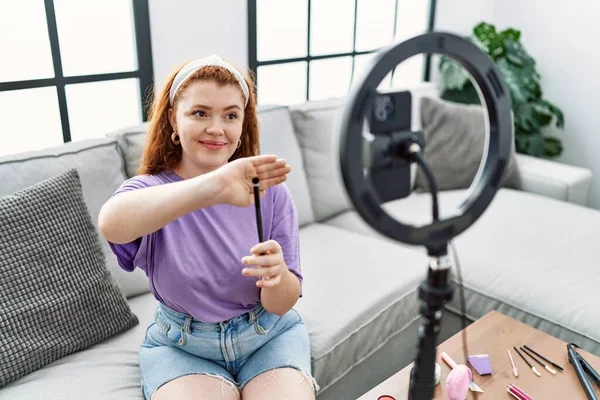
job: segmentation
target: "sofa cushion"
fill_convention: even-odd
[[[286,184],[290,190],[298,213],[299,225],[302,226],[314,222],[314,218],[309,189],[305,172],[305,167],[299,145],[294,131],[288,107],[274,106],[264,106],[258,109],[258,117],[260,128],[260,150],[261,154],[274,154],[286,160],[292,169],[286,181]]]
[[[600,232],[600,211],[520,191],[504,188],[499,191],[486,211],[472,226],[455,239],[455,243],[464,278],[467,313],[474,318],[479,318],[491,309],[495,309],[565,341],[573,341],[590,352],[600,355],[600,318],[589,317],[598,314],[594,300],[594,294],[599,284],[595,249]],[[388,203],[384,207],[392,217],[410,224],[425,224],[431,221],[430,194],[413,193],[410,197]],[[352,211],[327,221],[330,225],[375,237],[384,238],[364,222],[356,212]],[[456,208],[465,198],[465,190],[440,192],[441,216]],[[458,311],[458,295],[448,307]],[[407,246],[411,248],[425,250],[416,246]]]
[[[0,312],[0,342],[2,350],[2,362],[0,366],[0,387],[67,355],[81,350],[134,326],[138,321],[131,311],[122,292],[107,269],[97,233],[84,202],[78,173],[74,168],[66,172],[10,195],[0,198],[0,261],[0,291],[4,299]]]
[[[321,224],[313,224],[300,230],[304,278],[303,295],[296,307],[309,331],[312,353],[313,374],[323,392],[355,366],[371,355],[393,336],[401,333],[420,316],[416,291],[426,272],[427,259],[425,255],[382,240]]]
[[[155,311],[158,304],[152,294],[148,293],[128,300],[133,313],[139,318],[139,324],[129,330],[95,345],[86,350],[67,356],[0,389],[0,399],[21,400],[40,399],[49,400],[79,399],[100,400],[143,400],[138,358],[140,346],[144,339],[146,329],[153,320]]]
[[[108,134],[107,136],[113,138],[117,139],[119,148],[122,154],[124,160],[125,170],[127,177],[130,178],[136,175],[140,165],[146,138],[146,133],[149,126],[149,122],[144,122],[144,123],[123,128]]]
[[[346,100],[345,98],[308,102],[290,107],[292,119],[304,159],[304,163],[315,219],[321,221],[346,210],[351,209],[352,205],[347,195],[339,170],[335,145],[343,110]]]
[[[425,140],[424,156],[435,177],[436,183],[439,190],[467,189],[472,183],[480,166],[486,144],[486,115],[483,108],[479,105],[470,105],[454,103],[438,99],[423,97],[421,101],[421,125]],[[504,177],[503,186],[513,188],[520,188],[520,182],[515,155],[514,141]],[[415,182],[415,188],[419,191],[430,191],[430,186],[423,171],[418,169]]]
[[[122,159],[117,147],[116,139],[94,139],[78,142],[73,142],[54,148],[8,156],[0,157],[0,196],[11,194],[21,189],[32,185],[75,167],[78,171],[83,189],[83,195],[94,225],[97,227],[97,217],[102,206],[126,178]],[[127,297],[149,291],[147,278],[141,270],[131,273],[123,271],[118,265],[116,257],[105,240],[101,240],[102,249],[109,269]]]

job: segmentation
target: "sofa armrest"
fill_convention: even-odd
[[[560,163],[522,154],[516,154],[516,159],[521,178],[521,190],[585,206],[587,205],[592,176],[590,169]]]

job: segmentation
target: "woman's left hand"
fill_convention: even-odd
[[[242,263],[246,265],[255,265],[259,268],[244,268],[241,273],[248,277],[256,277],[265,278],[256,282],[257,286],[263,288],[269,288],[277,286],[281,281],[282,276],[289,271],[284,261],[282,249],[278,242],[274,240],[269,240],[258,244],[249,251],[253,254],[242,258]]]

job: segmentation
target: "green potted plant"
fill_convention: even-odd
[[[483,22],[475,26],[472,35],[467,38],[491,57],[498,67],[511,96],[512,108],[514,114],[515,134],[515,144],[517,152],[532,155],[538,157],[556,157],[562,153],[563,147],[560,139],[543,133],[542,129],[553,124],[558,128],[564,128],[564,117],[562,111],[552,103],[543,98],[540,83],[541,75],[537,72],[535,60],[525,51],[520,41],[521,35],[520,31],[510,28],[500,32],[496,31],[495,25]],[[440,88],[440,96],[445,100],[470,104],[480,104],[479,97],[467,71],[451,59],[447,57],[441,57],[439,67],[441,75]]]

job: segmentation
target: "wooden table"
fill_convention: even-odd
[[[536,400],[556,399],[583,400],[587,398],[573,368],[568,360],[566,343],[562,341],[493,310],[466,328],[469,354],[489,354],[493,371],[492,375],[480,376],[463,357],[461,331],[438,346],[437,361],[442,367],[440,383],[436,386],[434,400],[446,400],[445,381],[450,369],[438,355],[445,351],[459,364],[467,364],[473,371],[474,381],[485,391],[476,397],[481,400],[498,399],[514,399],[505,389],[508,383],[514,383]],[[397,400],[407,400],[411,364],[359,398],[358,400],[377,400],[380,395],[391,395]],[[532,360],[528,359],[541,374],[541,378],[535,375],[513,348],[526,345],[564,368],[563,372],[558,371],[554,376]],[[591,364],[596,371],[600,372],[600,358],[578,348],[579,353]],[[519,373],[519,377],[514,377],[507,349],[511,349],[512,356]],[[469,391],[468,399],[475,399],[473,393]],[[599,397],[600,391],[594,386]]]

